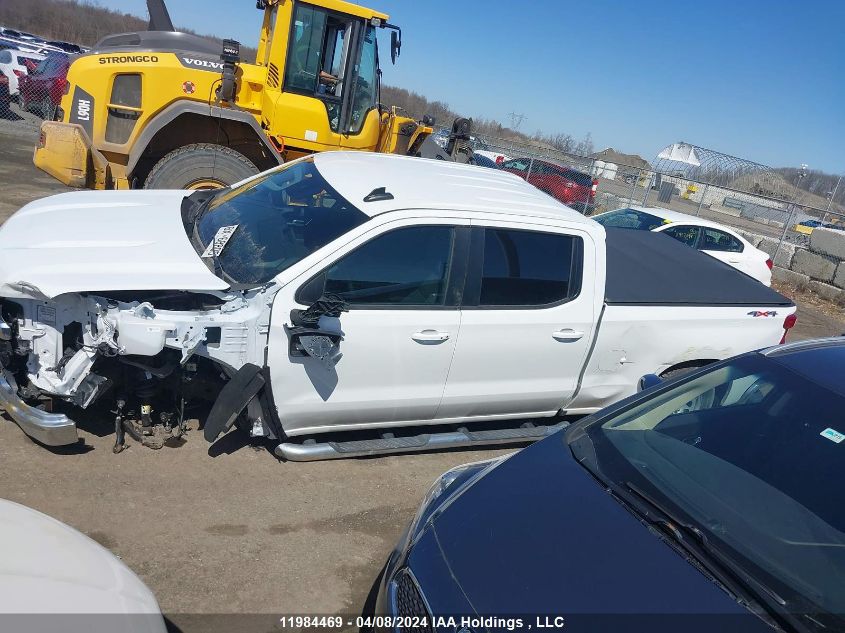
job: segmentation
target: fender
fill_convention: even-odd
[[[255,118],[248,112],[221,107],[199,102],[184,100],[179,100],[166,107],[149,122],[133,144],[129,157],[126,169],[126,174],[132,174],[138,162],[149,144],[158,132],[182,114],[195,114],[207,117],[225,119],[248,124],[254,131],[256,135],[271,154],[275,157],[280,165],[284,162],[282,156],[271,143]]]

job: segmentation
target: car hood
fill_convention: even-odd
[[[0,296],[30,296],[51,298],[69,292],[120,290],[224,290],[229,285],[211,273],[197,254],[184,229],[181,218],[181,203],[187,191],[87,191],[61,194],[33,202],[23,207],[0,227]]]
[[[0,560],[0,614],[94,614],[132,615],[136,631],[164,631],[158,603],[149,588],[121,561],[102,546],[64,523],[29,508],[7,500],[0,500],[0,541],[3,545]],[[151,617],[139,618],[143,613]]]
[[[755,630],[756,623],[765,626],[663,541],[603,489],[572,457],[561,432],[524,450],[494,468],[461,493],[431,524],[446,563],[477,614],[559,613],[568,615],[653,614],[729,614],[748,617],[747,630]]]

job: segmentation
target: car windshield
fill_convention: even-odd
[[[649,231],[659,227],[669,222],[662,218],[636,209],[625,208],[607,212],[593,217],[594,220],[605,226]]]
[[[845,505],[836,489],[845,477],[845,385],[837,378],[810,380],[801,366],[751,353],[658,394],[607,419],[599,419],[585,429],[594,447],[597,474],[621,487],[634,485],[702,531],[711,545],[781,597],[793,613],[815,613],[817,618],[845,614]],[[839,348],[839,370],[833,372],[841,377],[842,352]],[[818,356],[804,366],[819,365]]]
[[[237,283],[264,283],[341,235],[365,222],[369,217],[339,195],[320,174],[312,159],[308,158],[268,172],[212,198],[199,217],[196,230],[203,249],[199,251],[206,260],[215,262],[227,280]]]

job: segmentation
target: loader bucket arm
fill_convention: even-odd
[[[150,18],[148,29],[150,31],[175,31],[175,29],[165,4],[163,0],[147,0],[147,5]]]

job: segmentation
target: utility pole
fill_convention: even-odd
[[[511,130],[517,131],[525,119],[526,118],[524,114],[511,112],[509,115],[511,122]]]

